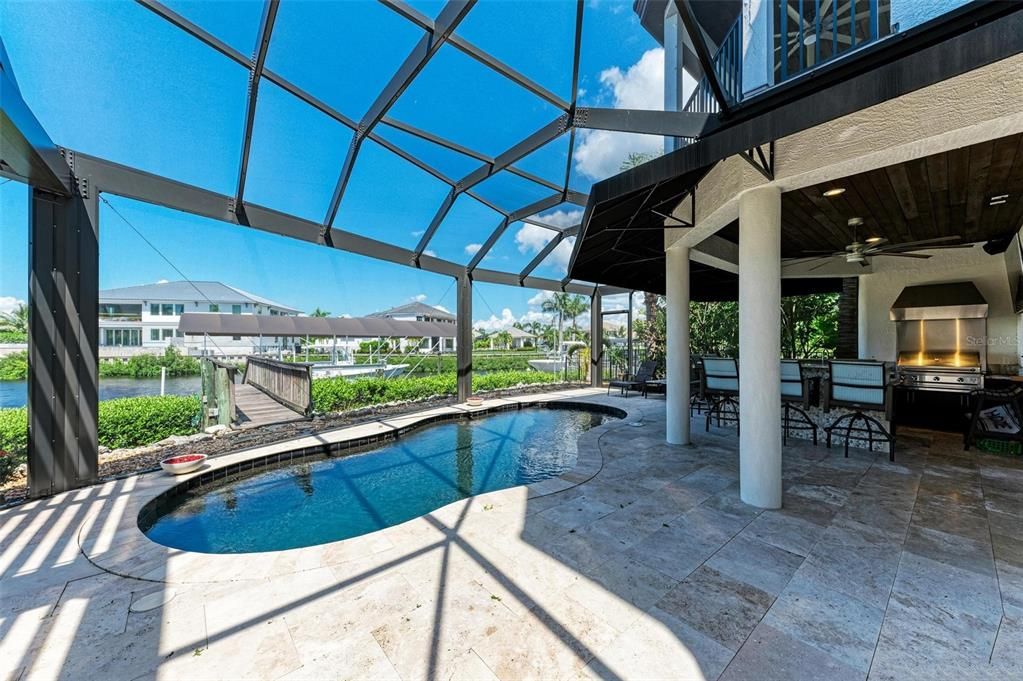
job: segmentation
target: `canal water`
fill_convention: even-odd
[[[99,384],[99,399],[104,400],[127,397],[160,395],[160,378],[101,378]],[[27,399],[27,381],[0,381],[0,408],[17,407],[25,406]],[[165,395],[185,395],[198,394],[200,390],[200,379],[197,375],[186,377],[167,377],[165,387]]]

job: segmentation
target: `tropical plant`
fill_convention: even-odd
[[[313,312],[309,313],[309,317],[324,318],[330,317],[331,312],[323,310],[317,306]]]
[[[0,313],[0,331],[28,334],[28,307],[24,304],[19,304],[13,311]]]
[[[513,340],[513,338],[509,331],[503,330],[495,334],[495,339],[498,344],[504,349],[509,349],[510,346]]]

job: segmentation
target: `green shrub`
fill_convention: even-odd
[[[5,451],[19,463],[25,462],[27,454],[27,408],[16,408],[0,409],[0,451]]]
[[[23,332],[13,331],[2,331],[0,334],[0,344],[10,344],[27,343],[27,334]]]
[[[200,409],[200,402],[198,396],[152,396],[107,400],[99,402],[99,444],[111,448],[134,447],[153,443],[173,435],[186,435],[196,432],[194,424]]]
[[[27,380],[28,368],[28,357],[27,352],[17,352],[0,358],[0,380],[9,381]]]
[[[314,380],[312,389],[314,406],[318,412],[331,412],[344,411],[383,403],[418,400],[434,397],[454,395],[458,392],[455,372],[426,376],[391,379],[377,378],[363,378],[352,380],[341,378],[331,378]],[[553,383],[559,380],[557,375],[534,371],[506,371],[486,374],[473,375],[473,391],[488,391],[508,388],[519,385]]]
[[[161,368],[166,367],[168,376],[181,376],[198,375],[200,371],[199,361],[195,358],[183,355],[173,348],[167,348],[162,356],[146,354],[138,355],[132,357],[126,361],[114,360],[103,361],[99,365],[99,373],[101,377],[155,378],[161,376]]]

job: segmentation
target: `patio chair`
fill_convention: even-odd
[[[889,460],[894,461],[895,443],[894,424],[891,425],[891,432],[877,419],[866,414],[865,411],[882,411],[891,424],[893,398],[892,385],[888,380],[884,362],[851,361],[829,361],[829,376],[825,381],[823,392],[823,408],[826,413],[833,407],[842,407],[852,410],[825,427],[827,446],[831,447],[832,435],[837,434],[845,438],[845,456],[848,457],[849,444],[851,439],[866,440],[871,451],[875,440],[883,440],[889,444]]]
[[[781,360],[781,395],[783,410],[783,444],[787,444],[787,438],[790,430],[811,430],[813,444],[817,445],[818,441],[817,432],[818,428],[806,411],[810,405],[810,390],[809,381],[803,378],[801,363],[797,360]]]
[[[995,440],[1005,442],[1023,442],[1023,411],[1020,404],[1023,397],[1023,387],[1014,386],[1009,388],[999,389],[979,389],[971,392],[972,413],[969,427],[964,436],[964,450],[968,450],[979,439]]]
[[[702,379],[703,369],[702,362],[700,357],[691,357],[690,362],[690,415],[700,414],[710,406],[704,400],[702,392]]]
[[[724,422],[739,424],[739,405],[737,399],[739,392],[738,362],[733,358],[702,357],[703,370],[701,376],[701,399],[710,405],[706,413],[705,431],[709,431],[711,420],[716,414],[719,427]]]
[[[623,374],[622,378],[609,381],[607,394],[609,395],[612,388],[620,388],[622,396],[628,397],[628,390],[642,392],[646,381],[653,379],[657,364],[655,360],[644,360],[634,375]]]

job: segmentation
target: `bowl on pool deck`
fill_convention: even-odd
[[[159,463],[164,471],[172,475],[179,475],[191,472],[203,466],[207,458],[205,454],[188,454],[171,457],[163,460]]]
[[[478,396],[472,396],[467,399],[466,404],[471,407],[477,407],[482,406],[483,402],[483,398]]]

